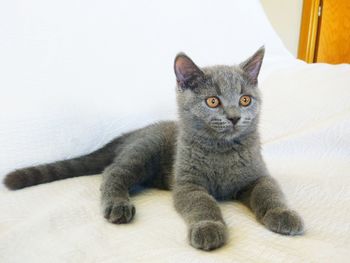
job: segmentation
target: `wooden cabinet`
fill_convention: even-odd
[[[350,63],[350,0],[304,0],[298,54],[298,58],[310,63],[317,62],[322,62],[334,64],[345,63]]]

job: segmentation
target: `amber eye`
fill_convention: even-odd
[[[240,100],[240,105],[245,107],[249,105],[251,102],[251,97],[247,95],[245,95],[241,97]]]
[[[215,108],[219,106],[220,105],[220,101],[219,98],[215,97],[210,97],[206,99],[206,101],[207,105],[211,108]]]

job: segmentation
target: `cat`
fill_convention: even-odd
[[[245,61],[236,66],[216,66],[200,68],[184,53],[180,53],[175,57],[174,68],[177,82],[176,90],[179,120],[155,123],[143,128],[123,134],[93,153],[77,158],[15,170],[6,176],[4,182],[9,189],[18,189],[29,186],[77,176],[97,174],[102,172],[101,200],[104,217],[111,223],[120,224],[130,222],[135,214],[135,208],[129,198],[129,190],[136,185],[148,186],[163,189],[172,189],[175,208],[188,225],[188,238],[191,245],[196,248],[206,250],[217,249],[227,242],[227,228],[216,200],[238,199],[248,206],[255,214],[258,221],[274,232],[286,235],[298,235],[304,233],[304,224],[302,218],[293,210],[289,208],[277,182],[270,176],[261,155],[259,134],[257,129],[261,104],[261,97],[258,87],[258,78],[265,51],[262,47]]]

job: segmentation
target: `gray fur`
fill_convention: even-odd
[[[112,223],[129,223],[135,215],[135,208],[130,201],[129,192],[134,185],[142,185],[166,189],[172,189],[175,208],[188,224],[188,236],[190,244],[194,247],[205,250],[211,250],[222,246],[227,240],[226,226],[216,199],[238,199],[251,208],[259,221],[272,231],[287,235],[303,234],[303,222],[296,212],[289,209],[277,182],[269,175],[260,152],[260,141],[257,129],[261,104],[260,94],[257,88],[257,79],[265,50],[261,48],[251,58],[236,66],[216,66],[199,69],[185,54],[179,54],[175,60],[174,67],[177,80],[177,95],[179,122],[160,122],[132,132],[122,135],[101,149],[89,155],[69,160],[17,170],[6,176],[5,183],[11,190],[69,177],[98,173],[104,169],[102,174],[101,199],[104,217]],[[209,108],[206,104],[206,97],[217,96],[222,102],[218,108]],[[239,100],[242,95],[250,95],[253,99],[248,107],[239,106]]]

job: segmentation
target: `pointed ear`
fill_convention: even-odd
[[[201,77],[205,75],[187,55],[183,53],[179,53],[175,58],[174,63],[174,69],[177,81],[179,85],[182,89],[189,88],[194,88],[195,82]]]
[[[240,64],[240,66],[247,75],[252,84],[257,84],[257,80],[260,70],[264,56],[265,50],[264,46],[263,46],[259,48],[257,52],[245,61]]]

